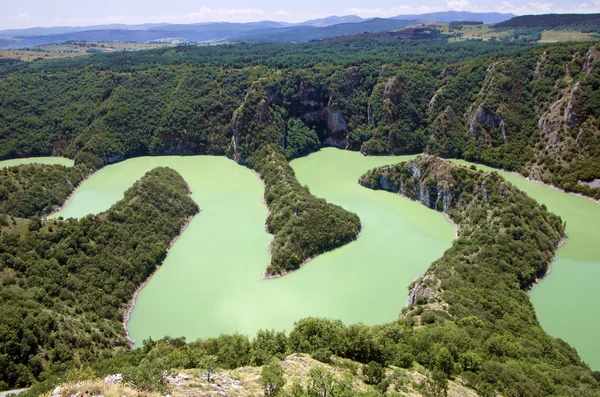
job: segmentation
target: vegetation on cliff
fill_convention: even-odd
[[[198,208],[188,195],[187,185],[175,171],[167,168],[158,168],[149,172],[126,192],[123,199],[106,212],[95,216],[91,215],[81,219],[42,221],[36,218],[29,220],[0,215],[0,335],[0,389],[29,385],[50,375],[112,355],[116,349],[124,350],[128,347],[121,322],[126,305],[134,292],[162,261],[169,245],[189,218],[198,212]]]
[[[362,225],[358,216],[312,195],[309,190],[298,182],[287,160],[317,150],[320,145],[316,132],[310,129],[300,120],[291,118],[286,124],[284,120],[284,112],[277,101],[278,94],[282,88],[277,78],[265,78],[255,82],[249,89],[242,104],[235,112],[233,118],[233,134],[230,154],[237,162],[246,164],[257,172],[265,183],[264,199],[269,211],[266,223],[266,230],[274,236],[270,246],[271,262],[266,271],[267,276],[279,275],[296,269],[309,259],[323,252],[336,248],[357,238]]]
[[[358,216],[345,210],[341,207],[327,202],[312,195],[309,190],[298,182],[293,170],[279,151],[266,148],[255,153],[249,160],[249,165],[258,171],[265,184],[265,201],[269,209],[269,214],[266,221],[267,231],[274,236],[270,246],[271,262],[266,271],[268,275],[281,274],[296,269],[312,257],[347,243],[357,238],[361,228],[360,220]]]
[[[274,235],[269,273],[276,274],[295,269],[310,257],[355,239],[361,227],[357,216],[315,197],[297,181],[287,161],[329,144],[370,154],[426,152],[488,163],[599,198],[600,190],[580,183],[600,178],[598,91],[600,69],[597,48],[586,45],[527,47],[497,43],[407,43],[397,40],[343,40],[295,46],[262,45],[164,49],[155,51],[96,56],[84,59],[0,65],[0,158],[47,154],[76,158],[74,169],[30,166],[7,170],[3,180],[6,213],[29,215],[43,213],[58,202],[85,172],[125,158],[147,154],[224,154],[256,170],[265,182],[265,200],[270,210],[266,228]],[[0,310],[0,388],[27,385],[40,379],[50,386],[53,374],[90,365],[98,373],[161,374],[167,368],[187,368],[215,360],[221,369],[268,362],[269,358],[299,351],[327,361],[333,354],[369,365],[369,378],[378,379],[379,367],[421,365],[431,372],[440,391],[447,380],[459,375],[482,395],[597,395],[598,381],[570,346],[543,333],[525,292],[544,273],[564,232],[561,220],[497,176],[450,165],[438,159],[426,158],[416,162],[375,170],[361,178],[364,185],[396,191],[447,213],[460,227],[459,239],[412,287],[410,307],[398,321],[380,326],[344,325],[335,320],[307,319],[299,321],[289,335],[262,330],[252,341],[243,335],[224,335],[187,344],[179,338],[146,343],[143,349],[109,356],[126,345],[120,322],[125,302],[160,262],[170,241],[197,210],[182,179],[168,168],[152,171],[126,193],[125,198],[104,214],[68,221],[39,221],[0,215],[0,272],[2,303]]]

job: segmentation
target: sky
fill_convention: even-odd
[[[600,0],[542,0],[538,1],[514,0],[505,1],[499,0],[423,0],[419,1],[369,0],[297,0],[291,1],[255,0],[251,2],[240,0],[96,0],[0,0],[0,29],[15,29],[42,26],[84,26],[119,23],[128,24],[155,23],[189,23],[219,21],[244,22],[266,20],[296,22],[333,15],[346,15],[353,14],[365,17],[389,17],[401,14],[412,14],[453,10],[460,10],[478,12],[498,12],[520,14],[530,14],[576,12],[581,13],[600,12]]]

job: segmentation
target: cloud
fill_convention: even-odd
[[[249,8],[211,8],[203,5],[201,8],[195,11],[177,15],[157,15],[148,19],[152,22],[185,23],[210,22],[218,22],[222,21],[235,22],[248,22],[269,19],[274,20],[287,19],[295,19],[296,16],[285,10],[266,11],[261,9]]]
[[[32,18],[29,16],[27,12],[20,12],[15,16],[9,17],[10,20],[17,22],[27,22],[31,21]]]
[[[214,9],[204,6],[197,11],[183,15],[185,19],[197,21],[207,21],[222,18],[259,17],[266,13],[262,10],[249,8],[218,8]]]
[[[434,7],[424,6],[414,7],[403,5],[402,5],[387,9],[381,8],[349,8],[342,13],[348,15],[357,15],[364,18],[379,17],[391,17],[403,14],[420,14],[444,10],[442,7]]]
[[[28,12],[24,11],[16,13],[16,15],[4,16],[0,16],[0,29],[8,29],[28,27],[32,27],[32,19]]]
[[[465,0],[447,0],[446,3],[449,9],[454,10],[460,11],[472,9],[473,7],[469,1]]]
[[[420,6],[416,7],[405,5],[401,5],[391,8],[349,8],[344,11],[345,14],[354,14],[363,17],[390,17],[402,14],[416,14],[454,10],[459,11],[513,13],[518,15],[531,14],[559,13],[578,12],[600,12],[600,0],[592,0],[587,3],[573,4],[569,7],[557,7],[553,2],[545,2],[535,1],[517,5],[507,1],[495,5],[483,6],[474,4],[467,0],[445,0],[445,6],[440,7]]]

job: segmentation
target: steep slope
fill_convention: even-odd
[[[260,174],[265,184],[264,200],[270,211],[266,223],[267,231],[274,236],[270,246],[271,262],[265,273],[268,277],[280,275],[298,268],[312,257],[345,244],[357,238],[361,228],[361,224],[358,216],[314,196],[298,182],[284,154],[288,144],[288,133],[281,109],[277,102],[281,88],[278,75],[255,81],[248,90],[244,102],[235,112],[233,118],[233,135],[229,151],[230,155],[239,163],[246,164]],[[309,149],[301,145],[295,149],[303,153]]]
[[[187,220],[198,212],[198,208],[188,195],[187,185],[175,171],[167,168],[158,168],[149,172],[126,192],[123,199],[105,213],[76,220],[57,221],[23,220],[0,215],[0,320],[2,337],[0,343],[0,385],[2,389],[26,386],[51,374],[90,362],[128,347],[122,325],[124,309],[134,291],[161,263],[172,240],[177,236]]]

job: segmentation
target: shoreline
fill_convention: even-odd
[[[51,210],[48,214],[43,216],[43,220],[48,220],[48,218],[53,216],[62,211],[67,205],[68,204],[70,199],[74,196],[75,192],[77,189],[79,187],[90,178],[97,173],[98,170],[97,170],[93,172],[84,177],[78,184],[74,185],[73,189],[65,199],[61,205],[55,209]]]
[[[265,280],[278,279],[283,277],[291,273],[295,272],[299,270],[309,262],[314,259],[318,256],[342,247],[355,241],[361,236],[361,232],[364,226],[361,222],[361,228],[359,232],[355,238],[340,246],[332,249],[320,252],[306,259],[296,268],[292,270],[287,270],[281,273],[275,274],[267,274],[266,269],[263,273],[260,280]],[[270,253],[270,246],[269,251]]]
[[[580,197],[591,201],[597,204],[600,204],[600,201],[588,196],[586,196],[580,193],[567,191],[557,186],[550,184],[544,183],[543,181],[527,177],[514,171],[504,171],[516,176],[517,176],[526,180],[546,187],[567,194]]]
[[[272,236],[271,241],[267,246],[267,250],[269,254],[269,255],[270,260],[272,256],[271,249],[271,245],[274,238],[274,235],[268,232],[267,227],[267,219],[271,212],[266,202],[265,196],[265,192],[266,186],[263,180],[260,176],[260,175],[256,170],[248,168],[256,175],[258,179],[263,185],[263,189],[261,197],[262,201],[267,213],[267,218],[265,218],[265,220],[263,224],[264,228],[265,231]],[[265,275],[267,274],[265,269],[261,278],[261,279],[265,279]]]
[[[129,321],[136,302],[137,296],[155,274],[162,265],[170,250],[186,229],[196,215],[202,211],[201,208],[196,214],[187,218],[186,219],[179,232],[170,242],[165,252],[165,256],[161,263],[156,265],[152,272],[144,281],[144,282],[137,287],[126,306],[123,316],[122,324],[127,342],[131,350],[134,350],[135,341],[128,332],[127,325]]]
[[[442,210],[442,213],[446,219],[455,229],[455,240],[459,238],[460,225],[458,225],[455,221],[451,219],[447,212],[443,212]]]
[[[552,264],[557,258],[556,251],[558,251],[565,243],[567,238],[566,234],[565,234],[558,243],[555,248],[555,254],[550,260],[548,264],[547,269],[544,275],[540,277],[536,277],[536,278],[533,284],[528,288],[527,292],[531,291],[536,287],[547,277],[551,274],[552,270]]]

